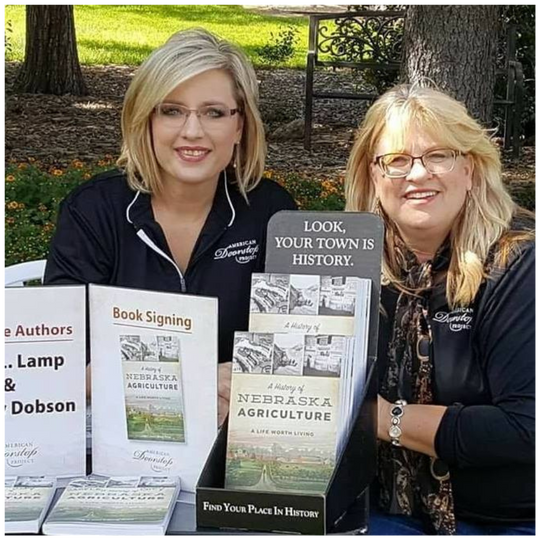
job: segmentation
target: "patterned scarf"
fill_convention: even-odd
[[[450,249],[446,243],[436,255],[433,261],[420,264],[411,252],[404,250],[402,267],[404,283],[408,290],[419,291],[416,295],[401,292],[396,307],[391,339],[388,350],[388,364],[379,393],[391,403],[403,398],[407,403],[426,404],[433,403],[432,376],[433,362],[431,356],[431,329],[427,318],[428,302],[435,274],[448,268]],[[456,529],[452,489],[447,465],[439,459],[380,441],[378,459],[378,476],[380,484],[380,505],[390,514],[420,515],[425,519],[428,532],[445,535],[455,533]]]

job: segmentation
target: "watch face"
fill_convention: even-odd
[[[396,425],[392,425],[389,430],[389,433],[390,437],[397,438],[401,436],[402,432],[402,430]]]

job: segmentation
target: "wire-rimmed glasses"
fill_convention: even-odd
[[[375,161],[385,175],[390,178],[404,178],[411,172],[414,161],[419,159],[427,171],[432,174],[443,174],[453,171],[456,161],[456,159],[462,152],[447,148],[442,148],[438,149],[433,149],[419,156],[415,156],[405,153],[392,153],[376,156]]]

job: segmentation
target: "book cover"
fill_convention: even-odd
[[[93,473],[106,476],[118,475],[133,476],[179,475],[185,491],[194,491],[197,479],[217,433],[217,299],[213,298],[94,285],[89,285],[91,335]]]
[[[164,521],[172,504],[176,501],[176,496],[178,492],[178,479],[170,477],[112,477],[107,479],[94,479],[84,478],[73,480],[67,487],[47,519],[47,526],[61,523],[74,525],[95,524],[137,524],[160,523]]]
[[[338,456],[341,451],[351,427],[351,418],[358,405],[366,375],[369,320],[371,292],[371,280],[352,276],[338,276],[306,274],[265,273],[253,275],[250,304],[250,331],[265,332],[327,334],[355,336],[355,351],[353,356],[347,356],[342,368],[340,399],[342,413],[339,420],[338,439]]]
[[[162,336],[120,335],[120,344],[124,381],[127,433],[128,440],[174,441],[182,443],[186,441],[184,415],[180,349],[180,341],[177,336]]]
[[[271,333],[237,332],[235,336],[228,437],[225,487],[231,489],[248,489],[266,491],[324,493],[335,465],[340,413],[340,385],[342,368],[351,352],[353,340],[345,336],[332,335],[282,334]]]
[[[49,507],[55,492],[56,482],[54,478],[42,476],[35,477],[25,476],[18,477],[5,477],[5,524],[6,532],[33,532],[37,533],[46,511]]]

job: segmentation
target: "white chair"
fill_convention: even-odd
[[[38,260],[34,261],[30,261],[10,266],[5,268],[5,287],[24,286],[26,282],[33,280],[38,280],[43,281],[43,278],[46,264],[46,260]]]

